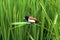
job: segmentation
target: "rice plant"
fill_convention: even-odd
[[[60,0],[0,0],[0,40],[60,40]],[[37,23],[31,24],[25,20],[24,19],[25,16],[32,16],[40,20],[41,23]]]

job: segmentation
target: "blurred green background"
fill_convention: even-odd
[[[60,40],[60,0],[0,0],[0,40]],[[40,20],[41,22],[42,23],[34,24],[30,24],[24,20],[25,15],[26,16],[32,16]],[[14,24],[12,26],[12,23],[16,23]]]

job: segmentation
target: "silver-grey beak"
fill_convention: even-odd
[[[24,20],[26,19],[24,18],[23,18]]]

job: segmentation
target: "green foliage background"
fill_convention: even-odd
[[[60,40],[60,0],[0,0],[0,40]],[[40,20],[41,22],[42,23],[34,24],[30,24],[24,21],[26,20],[22,19],[25,18],[23,17],[28,15],[28,16],[32,16]],[[14,25],[10,25],[13,23],[17,23]]]

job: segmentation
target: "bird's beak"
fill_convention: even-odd
[[[24,20],[26,19],[24,18],[23,18]]]

